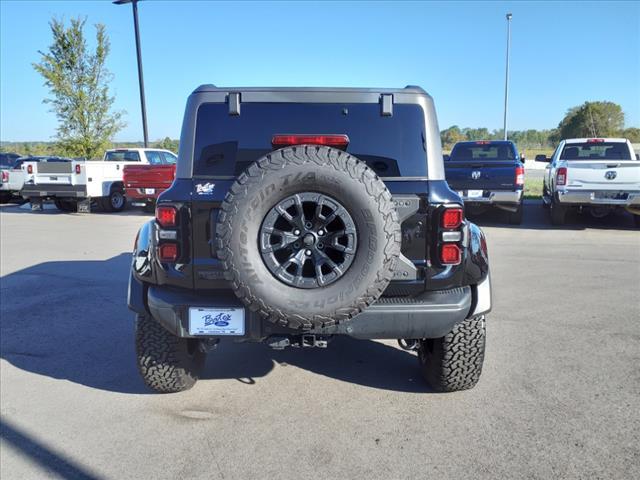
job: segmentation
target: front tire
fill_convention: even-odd
[[[69,200],[61,200],[55,199],[54,203],[57,209],[64,212],[76,212],[77,210],[77,201]]]
[[[173,335],[148,315],[138,315],[136,321],[136,332],[135,339],[138,368],[145,383],[149,388],[159,393],[175,393],[190,389],[197,381],[204,366],[206,354],[200,350],[198,340],[178,337]]]
[[[508,220],[509,224],[515,225],[519,225],[522,223],[523,217],[523,206],[519,205],[517,210],[514,212],[508,212]]]
[[[560,205],[552,199],[550,206],[550,216],[552,225],[557,226],[564,225],[566,221],[567,207]]]
[[[420,341],[418,352],[418,358],[422,374],[428,384],[435,390],[439,392],[450,392],[470,389],[476,385],[480,377],[483,364],[486,340],[485,317],[480,316],[466,319],[454,327],[452,331],[443,337],[435,339],[424,339]]]

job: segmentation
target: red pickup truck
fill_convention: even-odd
[[[156,201],[159,195],[171,185],[175,176],[176,164],[163,164],[161,165],[126,165],[124,168],[123,179],[125,187],[125,193],[127,198],[133,206],[143,206],[145,211],[154,212]]]

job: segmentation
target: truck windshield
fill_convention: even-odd
[[[561,160],[632,160],[631,152],[626,143],[618,142],[586,142],[582,143],[566,143],[560,157]]]
[[[456,144],[453,149],[450,156],[450,160],[455,161],[480,160],[515,160],[516,156],[515,150],[511,144],[507,143],[494,144],[492,143],[464,143],[460,144]]]
[[[107,161],[129,161],[140,162],[140,157],[138,151],[119,151],[107,151],[104,160]]]
[[[19,156],[18,155],[10,154],[6,154],[2,153],[4,154],[0,154],[0,166],[5,167],[13,167],[14,163]]]
[[[367,163],[380,177],[427,177],[424,114],[420,105],[404,104],[395,104],[392,116],[381,116],[380,104],[243,103],[240,116],[229,116],[228,104],[208,103],[200,106],[197,116],[194,156],[194,175],[234,177],[242,172],[253,162],[272,150],[272,137],[276,134],[346,134],[350,141],[346,151]]]

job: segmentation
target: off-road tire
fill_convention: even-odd
[[[156,203],[154,202],[146,202],[144,208],[143,206],[143,211],[146,213],[155,213]]]
[[[55,199],[54,203],[57,209],[64,212],[76,212],[77,210],[77,201],[69,200],[61,200]]]
[[[421,339],[418,351],[418,358],[422,374],[428,384],[435,390],[439,392],[450,392],[469,389],[475,386],[480,378],[484,358],[486,335],[484,315],[467,319],[455,326],[452,331],[443,337],[435,339]]]
[[[515,225],[519,225],[522,223],[523,219],[523,205],[521,204],[515,212],[508,212],[508,220],[509,224]]]
[[[174,393],[190,389],[197,381],[204,366],[206,355],[200,348],[197,339],[180,338],[173,335],[151,317],[144,315],[136,315],[136,333],[135,338],[137,362],[139,370],[146,385],[151,389],[159,393]]]
[[[635,215],[634,213],[633,217],[634,221],[634,225],[639,228],[640,228],[640,215]]]
[[[377,300],[390,282],[397,258],[400,252],[401,236],[396,212],[391,195],[384,184],[372,170],[356,158],[340,150],[321,146],[301,145],[281,149],[268,154],[253,164],[239,176],[226,195],[216,227],[217,256],[222,261],[225,275],[235,293],[248,308],[274,324],[300,330],[330,326],[353,317]],[[258,235],[265,216],[278,202],[287,197],[301,192],[313,192],[328,195],[348,210],[358,231],[358,248],[351,264],[342,276],[334,282],[321,288],[300,289],[283,283],[268,270],[258,248]]]
[[[566,224],[567,207],[563,206],[552,200],[550,206],[550,215],[551,225],[558,226]]]
[[[112,186],[109,196],[100,198],[100,205],[102,209],[106,212],[121,212],[126,208],[127,204],[126,198],[124,192],[121,187],[116,186]],[[115,198],[118,197],[118,200]]]

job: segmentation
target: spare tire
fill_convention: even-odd
[[[295,329],[307,329],[332,325],[351,318],[378,299],[389,283],[400,251],[401,233],[391,195],[384,184],[367,165],[342,150],[312,145],[302,145],[274,151],[257,161],[238,177],[225,198],[216,226],[217,254],[235,293],[250,310],[259,312],[263,317],[276,324]]]

